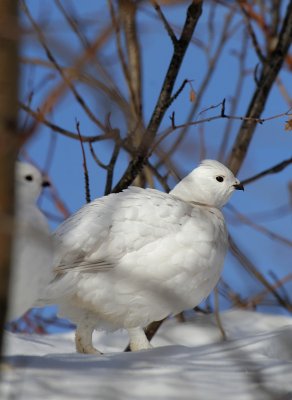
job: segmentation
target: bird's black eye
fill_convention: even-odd
[[[33,181],[33,176],[31,175],[26,175],[25,178],[27,181]]]
[[[224,177],[222,176],[217,176],[216,179],[218,182],[223,182],[224,181]]]

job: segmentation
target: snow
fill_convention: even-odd
[[[292,318],[237,310],[233,310],[220,314],[228,339],[224,343],[212,315],[197,316],[182,324],[173,319],[166,322],[153,340],[154,349],[132,353],[121,352],[127,343],[127,334],[121,331],[110,334],[97,332],[94,337],[94,345],[106,353],[101,356],[76,354],[74,350],[74,333],[43,335],[6,334],[6,354],[2,370],[2,381],[0,387],[0,400],[16,399],[20,400],[97,399],[146,400],[150,399],[169,400],[183,399],[198,400],[216,399],[233,400],[264,400],[268,399],[287,400],[292,399]]]

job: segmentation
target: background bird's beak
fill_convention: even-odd
[[[48,180],[44,180],[42,183],[42,187],[47,187],[51,186],[51,184]]]
[[[243,190],[244,192],[244,186],[240,183],[236,184],[233,185],[236,190]]]

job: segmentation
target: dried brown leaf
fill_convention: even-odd
[[[291,131],[292,129],[292,118],[290,119],[287,121],[286,120],[285,126],[285,130],[287,131]]]
[[[196,93],[192,88],[190,91],[189,98],[191,102],[195,102],[196,97]]]

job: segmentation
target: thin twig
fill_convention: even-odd
[[[275,271],[270,270],[269,273],[269,274],[275,282],[274,286],[275,285],[281,289],[283,297],[288,303],[290,302],[290,298],[284,285],[282,280],[281,278],[280,280]],[[292,278],[292,274],[290,274],[290,278]],[[289,279],[289,274],[288,277]],[[286,278],[287,280],[287,277]]]
[[[229,204],[226,207],[230,210],[238,217],[240,221],[248,225],[257,231],[265,235],[270,238],[270,239],[279,241],[281,243],[291,247],[292,245],[292,241],[282,236],[271,231],[263,226],[260,225],[256,223],[245,215],[239,212],[233,205]]]
[[[164,191],[168,193],[170,190],[170,188],[168,184],[167,183],[167,177],[165,177],[161,175],[156,167],[152,165],[152,164],[148,159],[147,164],[147,166],[151,171],[153,174],[157,179],[161,185],[163,187]]]
[[[222,102],[217,105],[208,107],[205,111],[211,109],[215,108],[221,105],[221,109],[220,114],[210,117],[204,118],[194,121],[182,124],[176,124],[175,119],[175,113],[173,112],[170,117],[171,122],[171,126],[158,136],[158,140],[154,144],[151,149],[151,154],[155,150],[160,143],[168,136],[176,130],[182,128],[190,126],[198,125],[204,123],[213,121],[224,118],[230,120],[252,121],[259,124],[263,124],[268,121],[286,116],[290,116],[291,109],[290,107],[288,111],[268,117],[264,118],[256,118],[240,116],[235,116],[226,114],[225,109],[225,98]]]
[[[26,5],[24,0],[20,2],[21,7],[31,23],[37,34],[39,41],[44,49],[48,58],[52,63],[70,89],[78,103],[79,103],[86,113],[91,120],[101,129],[105,132],[105,127],[99,120],[92,112],[81,95],[79,93],[72,83],[71,81],[63,70],[58,63],[47,45],[45,37],[41,29],[35,21],[32,16],[27,6]]]
[[[159,5],[155,0],[151,0],[152,4],[163,24],[174,46],[176,44],[178,40],[172,28],[168,22],[162,11],[160,6]]]
[[[206,159],[207,157],[207,149],[205,141],[205,126],[203,123],[201,126],[200,124],[198,129],[199,141],[199,159],[202,160]]]
[[[190,82],[189,80],[185,79],[182,84],[173,96],[170,98],[167,106],[169,107],[173,102],[180,94],[183,90],[186,84]]]
[[[291,205],[288,203],[276,207],[272,209],[259,211],[249,214],[250,218],[254,221],[261,222],[265,222],[270,221],[281,218],[284,218],[291,213]]]
[[[49,192],[52,199],[53,203],[58,211],[63,215],[65,219],[69,217],[71,213],[66,205],[59,195],[56,188],[52,182],[51,181],[50,191],[51,192]]]
[[[89,148],[92,156],[97,165],[101,168],[105,170],[107,169],[107,164],[103,163],[98,157],[94,150],[93,146],[91,142],[89,142]]]
[[[221,276],[218,286],[218,290],[221,296],[222,296],[229,301],[230,301],[232,306],[243,308],[247,308],[247,303],[245,299],[242,299],[241,295],[233,290],[224,280]]]
[[[273,286],[268,281],[264,276],[253,264],[249,259],[240,249],[231,236],[229,236],[229,242],[231,251],[234,255],[247,270],[264,286],[268,289],[270,293],[274,296],[280,305],[292,313],[292,305],[286,302]]]
[[[292,163],[292,156],[291,158],[283,161],[259,173],[253,176],[242,181],[242,185],[246,185],[259,179],[267,175],[272,174],[278,173],[282,171],[285,168]]]
[[[81,32],[80,31],[79,27],[75,19],[70,16],[63,5],[60,0],[55,0],[55,2],[57,6],[64,16],[64,17],[71,28],[72,30],[80,40],[80,41],[85,48],[89,47],[89,43],[84,34]]]
[[[52,132],[46,158],[44,164],[44,170],[47,175],[52,164],[54,155],[55,155],[55,151],[57,142],[57,136],[55,132]]]
[[[114,147],[112,155],[109,163],[107,166],[107,176],[106,181],[105,190],[104,194],[106,195],[110,193],[111,193],[112,187],[113,178],[114,170],[119,153],[121,148],[120,147],[117,143],[116,143]]]
[[[79,140],[80,140],[78,134],[63,128],[51,122],[44,118],[43,114],[39,111],[35,111],[30,108],[25,104],[19,101],[18,105],[21,109],[25,111],[35,119],[37,123],[41,123],[47,126],[53,130],[54,131],[59,133],[72,139]],[[106,134],[98,135],[86,136],[82,136],[82,141],[85,142],[95,142],[103,140],[108,140],[113,138],[115,137],[110,134],[115,132],[107,132]],[[30,129],[35,129],[35,127],[34,127]]]
[[[239,1],[239,6],[243,14],[245,22],[253,44],[255,50],[257,55],[258,55],[260,61],[263,63],[265,62],[265,57],[262,52],[254,31],[248,14],[244,7],[244,5],[240,2]]]
[[[76,127],[80,141],[82,152],[83,161],[83,165],[85,184],[85,194],[86,202],[89,203],[90,203],[91,200],[90,191],[89,172],[88,174],[87,162],[84,147],[82,139],[82,136],[80,132],[80,122],[76,120]]]
[[[248,304],[250,304],[253,306],[261,303],[263,300],[270,292],[269,290],[265,289],[248,299]],[[273,284],[274,289],[279,289],[277,288],[283,287],[284,284],[292,280],[292,274],[290,273],[283,278],[276,281],[274,285]],[[285,301],[289,301],[289,299],[285,297]]]
[[[234,93],[231,101],[230,110],[230,115],[235,115],[238,107],[239,101],[243,92],[243,88],[244,80],[246,75],[245,72],[245,64],[248,52],[247,53],[248,43],[248,36],[244,35],[242,43],[242,47],[240,52],[238,56],[239,66],[237,81]],[[225,129],[218,153],[218,160],[221,161],[224,159],[226,150],[228,143],[229,137],[233,126],[234,120],[229,119],[226,124]]]
[[[226,341],[227,337],[225,330],[224,330],[222,322],[220,316],[219,297],[218,289],[216,286],[214,289],[214,314],[217,325],[221,333],[223,341]]]
[[[97,164],[100,167],[106,171],[107,171],[106,185],[105,186],[104,195],[111,193],[112,185],[114,170],[119,153],[121,148],[120,144],[116,143],[115,144],[112,154],[111,158],[108,164],[103,163],[98,157],[95,152],[92,143],[89,143],[89,145],[90,151],[94,160]]]

